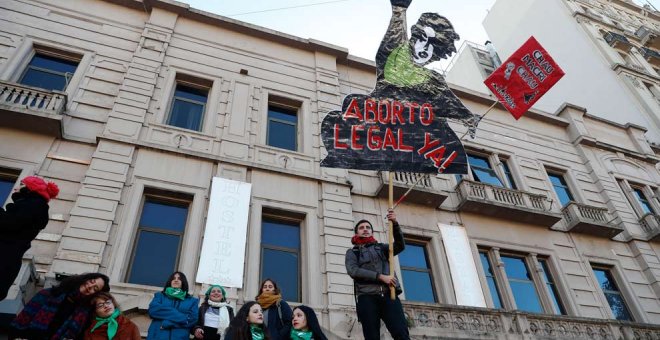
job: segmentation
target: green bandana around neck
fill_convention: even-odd
[[[252,340],[263,340],[265,337],[263,329],[260,326],[252,324],[250,326],[250,331],[252,336]]]
[[[167,287],[165,290],[165,295],[166,295],[171,298],[175,299],[184,300],[187,294],[187,292],[182,290],[179,288]]]
[[[116,334],[118,330],[118,323],[116,319],[120,314],[119,309],[115,309],[113,313],[109,316],[104,318],[100,317],[96,317],[97,322],[91,330],[90,333],[92,333],[98,328],[107,323],[108,325],[107,330],[108,340],[112,340]]]
[[[293,340],[310,340],[312,337],[313,333],[309,330],[306,331],[302,330],[297,330],[293,328],[292,327],[290,334],[290,338]]]

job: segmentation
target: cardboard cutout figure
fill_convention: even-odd
[[[467,173],[466,155],[460,140],[448,124],[449,120],[458,121],[467,127],[473,137],[478,120],[449,89],[442,75],[423,66],[444,58],[457,51],[453,43],[460,38],[446,18],[435,13],[423,13],[411,30],[411,38],[407,37],[405,12],[411,0],[392,0],[392,16],[389,26],[376,55],[377,81],[375,88],[369,95],[350,94],[344,99],[341,111],[332,111],[322,121],[322,138],[329,155],[320,164],[325,167],[371,170],[385,170],[424,173],[441,173],[463,174]]]

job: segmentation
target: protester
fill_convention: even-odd
[[[106,275],[98,273],[89,273],[65,278],[58,286],[40,290],[27,304],[11,323],[10,339],[23,339],[38,340],[49,339],[58,340],[66,338],[73,339],[81,337],[92,311],[90,301],[91,296],[100,291],[106,292],[110,291],[109,279]]]
[[[46,182],[37,176],[29,176],[21,180],[22,187],[11,195],[12,203],[7,204],[5,209],[0,208],[0,259],[0,274],[0,301],[6,298],[9,289],[20,271],[23,255],[31,246],[31,241],[36,237],[40,230],[44,229],[49,220],[48,207],[49,200],[56,197],[59,192],[58,186],[51,182]]]
[[[292,315],[292,310],[286,301],[282,300],[281,291],[274,280],[267,278],[261,283],[259,295],[255,298],[263,310],[264,318],[264,324],[271,339],[276,340],[283,340],[288,339],[291,325]]]
[[[225,340],[272,340],[266,330],[264,323],[265,318],[264,317],[261,306],[255,301],[247,301],[239,310],[236,315],[232,320],[225,334]]]
[[[367,220],[361,220],[356,223],[352,240],[354,247],[346,252],[345,263],[348,274],[353,278],[357,303],[356,303],[358,319],[361,323],[365,340],[380,339],[380,320],[382,319],[394,340],[409,339],[409,334],[402,306],[398,296],[393,301],[390,297],[390,286],[395,287],[397,295],[402,292],[396,275],[390,275],[389,262],[389,244],[379,243],[373,238],[373,225]],[[392,221],[394,241],[393,248],[394,256],[404,250],[405,245],[402,233],[393,210],[389,210],[387,216],[388,220]]]
[[[181,272],[177,271],[170,275],[166,283],[162,292],[155,293],[147,311],[152,320],[148,332],[147,339],[159,340],[162,339],[169,339],[173,340],[182,339],[189,339],[189,334],[191,329],[197,321],[199,299],[192,297],[189,293],[189,286],[186,276]]]
[[[316,314],[312,308],[301,304],[293,309],[293,313],[292,328],[290,332],[290,340],[327,340],[327,338],[322,331],[318,320]]]
[[[226,291],[221,285],[211,285],[205,293],[205,299],[199,309],[199,314],[197,323],[193,329],[192,333],[196,339],[213,340],[220,340],[222,335],[234,317],[234,313],[233,309],[226,301]]]
[[[92,315],[92,319],[88,329],[84,332],[84,340],[141,340],[139,328],[131,321],[122,314],[114,297],[109,292],[98,292],[91,299],[91,307],[94,311]]]

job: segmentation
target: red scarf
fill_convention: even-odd
[[[377,241],[373,236],[367,237],[361,237],[358,235],[354,235],[351,240],[351,243],[355,245],[364,245],[373,243],[377,243]]]

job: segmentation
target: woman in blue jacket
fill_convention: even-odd
[[[154,297],[149,306],[148,313],[152,320],[148,332],[147,339],[160,340],[165,339],[172,340],[189,339],[190,329],[197,323],[199,300],[187,293],[189,288],[186,276],[181,272],[176,271],[168,279],[162,292],[155,293]]]

